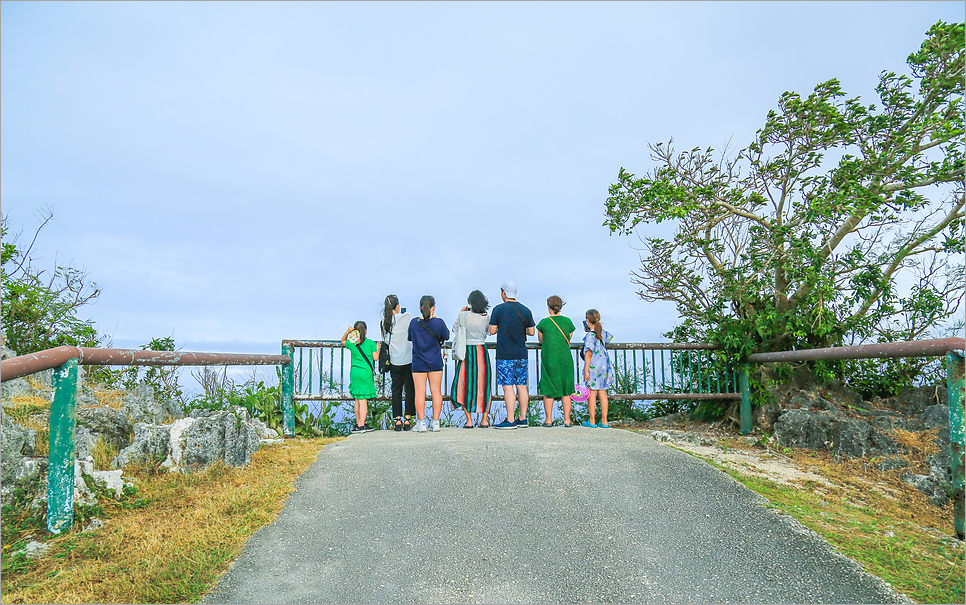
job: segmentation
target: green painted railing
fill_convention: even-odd
[[[730,363],[717,353],[719,346],[702,343],[613,343],[609,345],[619,384],[609,399],[644,400],[672,400],[739,399],[737,364]],[[294,398],[301,401],[352,400],[348,390],[348,375],[351,363],[349,352],[339,340],[283,340],[283,346],[292,348],[295,391]],[[539,384],[541,347],[538,343],[527,343],[531,388]],[[451,401],[451,375],[454,363],[448,354],[452,343],[444,343],[443,347],[446,357],[444,361],[443,394],[445,401]],[[579,381],[583,362],[580,356],[581,343],[571,343],[575,361],[575,381]],[[375,399],[387,400],[388,380],[376,380],[381,394]],[[495,371],[492,386],[493,400],[503,400],[502,391],[496,387]],[[494,363],[496,342],[487,342],[486,346]]]
[[[104,349],[65,346],[3,360],[0,364],[0,378],[3,382],[49,369],[54,370],[52,384],[54,395],[51,405],[48,474],[47,530],[55,535],[70,528],[73,522],[75,474],[75,439],[78,365],[140,365],[157,366],[166,365],[187,366],[258,365],[283,365],[283,431],[286,436],[294,436],[294,414],[291,396],[293,389],[291,378],[292,355],[273,355],[209,353]]]

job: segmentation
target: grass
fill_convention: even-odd
[[[964,545],[953,536],[952,503],[940,508],[929,504],[924,494],[900,480],[901,471],[880,472],[872,468],[868,459],[835,461],[828,452],[793,450],[782,452],[801,466],[827,479],[831,485],[809,482],[799,488],[778,483],[705,459],[750,489],[767,499],[775,509],[791,516],[823,537],[840,552],[860,563],[865,570],[881,578],[918,603],[964,603]],[[929,450],[930,439],[911,434],[899,436],[923,452]],[[736,440],[726,444],[733,449],[749,449]],[[916,467],[924,464],[914,462],[909,470],[917,472]]]
[[[49,557],[33,560],[10,554],[31,539],[44,540],[44,530],[5,513],[3,524],[2,578],[0,582],[3,603],[168,603],[197,602],[227,568],[251,534],[274,519],[294,486],[294,479],[314,461],[322,447],[339,439],[295,439],[278,446],[260,448],[253,458],[252,466],[235,470],[218,465],[200,473],[188,475],[169,473],[150,465],[124,472],[136,485],[120,502],[101,495],[97,509],[89,512],[106,523],[104,527],[94,532],[82,532],[87,519],[79,519],[66,535],[47,537],[46,542],[52,546]]]

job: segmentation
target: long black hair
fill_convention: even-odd
[[[431,318],[432,310],[436,303],[434,297],[430,295],[425,295],[420,298],[420,311],[424,320],[428,320]]]
[[[366,339],[367,329],[367,325],[364,321],[360,320],[353,325],[353,328],[358,331],[359,331],[360,335],[359,344],[363,343]]]
[[[478,314],[484,314],[489,307],[488,300],[482,292],[478,290],[474,290],[468,296],[467,301],[471,307],[471,311]]]
[[[397,295],[391,294],[386,297],[384,302],[383,319],[381,325],[382,331],[384,335],[390,332],[392,327],[393,310],[399,305],[399,301]]]

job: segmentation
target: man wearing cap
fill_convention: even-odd
[[[496,361],[497,385],[503,387],[507,412],[507,420],[493,426],[498,429],[511,429],[519,427],[527,427],[527,414],[529,399],[528,386],[528,357],[526,347],[526,337],[535,335],[535,324],[531,312],[527,307],[516,301],[517,287],[513,281],[505,281],[501,289],[501,297],[504,302],[494,307],[490,315],[490,334],[497,334]],[[520,415],[519,420],[514,421],[517,397],[520,402]]]

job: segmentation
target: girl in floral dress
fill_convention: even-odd
[[[586,427],[609,428],[607,417],[608,409],[607,389],[613,386],[615,379],[614,367],[608,354],[605,345],[613,340],[613,335],[602,328],[599,312],[595,309],[589,309],[585,316],[584,327],[587,332],[584,338],[584,343],[582,351],[585,360],[584,369],[584,382],[589,391],[588,408],[589,420],[582,424]],[[600,396],[601,412],[601,424],[595,424],[596,410],[596,398]]]

